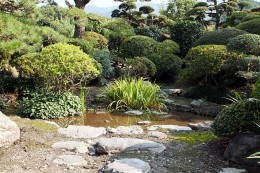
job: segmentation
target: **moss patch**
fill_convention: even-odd
[[[175,136],[173,136],[174,141],[175,140],[179,140],[187,143],[190,145],[193,145],[208,141],[218,138],[211,132],[194,132],[192,133],[182,133],[178,134]]]
[[[35,127],[40,129],[46,131],[56,132],[57,130],[58,129],[54,126],[50,124],[43,122],[45,121],[39,120],[31,120],[29,123]]]

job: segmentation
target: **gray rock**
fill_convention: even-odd
[[[150,165],[146,162],[143,161],[139,159],[133,158],[129,159],[128,158],[124,159],[116,160],[114,162],[109,164],[103,169],[103,173],[148,173],[150,170]]]
[[[53,148],[65,149],[67,150],[74,151],[80,153],[86,153],[90,152],[88,150],[89,144],[83,143],[85,142],[69,141],[65,141],[63,142],[57,142],[52,145]]]
[[[106,154],[119,152],[123,150],[135,150],[139,149],[148,150],[154,152],[159,153],[165,150],[166,147],[162,144],[161,144],[151,141],[139,139],[129,138],[102,138],[95,144],[96,152],[96,153],[101,154]]]
[[[193,130],[189,127],[184,126],[172,125],[154,125],[149,127],[148,126],[147,130],[152,131],[157,130],[159,128],[170,130],[177,131],[188,131]]]
[[[246,173],[248,172],[244,169],[230,168],[223,168],[221,172],[218,173]]]
[[[50,121],[44,120],[45,123],[52,125],[57,128],[61,128],[60,127],[57,123]]]
[[[143,115],[143,112],[139,110],[129,110],[131,111],[127,111],[123,114],[130,115]]]
[[[78,138],[95,138],[106,134],[106,129],[102,127],[98,127],[84,126],[73,126],[71,125],[66,128],[62,128],[58,129],[58,133],[66,135],[67,137]]]
[[[16,123],[14,122],[0,111],[0,148],[3,147],[7,147],[12,144],[16,141],[20,139],[20,130]]]
[[[171,104],[175,102],[174,100],[169,99],[165,99],[164,102],[168,104]]]
[[[117,132],[115,133],[117,134],[123,134],[128,135],[137,134],[141,134],[143,133],[143,129],[139,126],[120,126],[116,127]]]
[[[194,100],[190,103],[191,107],[196,108],[196,107],[200,107],[205,101],[201,99],[197,99],[199,100]]]
[[[60,164],[64,164],[70,166],[83,166],[87,165],[87,163],[83,157],[82,156],[74,155],[60,155],[62,156],[58,156],[53,162],[62,165]]]
[[[167,138],[167,135],[164,133],[157,131],[150,131],[149,133],[148,131],[148,136],[151,137],[153,137],[161,139]]]
[[[166,112],[161,112],[155,111],[151,111],[151,114],[156,115],[168,115],[168,113]]]
[[[189,123],[188,126],[193,130],[207,130],[211,129],[212,121],[204,121],[206,122],[196,123],[197,124]]]
[[[162,91],[169,95],[175,95],[173,94],[180,95],[183,91],[183,89],[162,89]]]
[[[151,124],[151,121],[140,121],[142,122],[137,122],[138,125],[147,125]]]

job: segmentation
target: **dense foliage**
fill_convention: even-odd
[[[255,84],[255,85],[254,89],[252,93],[252,96],[255,98],[260,99],[260,76],[258,80]]]
[[[94,48],[98,48],[101,49],[106,47],[107,46],[108,40],[102,35],[95,32],[86,32],[84,35],[83,39],[87,41],[92,44]]]
[[[258,18],[243,22],[236,26],[236,28],[241,29],[239,30],[243,30],[249,33],[256,34],[260,35],[260,17],[258,17]]]
[[[60,94],[54,93],[50,92],[52,93],[34,93],[29,96],[31,97],[28,97],[24,98],[20,103],[19,101],[18,109],[18,113],[25,117],[32,118],[46,119],[55,118],[62,118],[68,116],[80,115],[81,113],[81,102],[79,97],[72,94],[68,92]]]
[[[160,88],[158,85],[150,83],[149,81],[145,81],[141,78],[137,79],[133,78],[129,78],[127,79],[119,79],[111,83],[104,89],[103,93],[106,98],[111,102],[110,107],[114,109],[118,109],[124,107],[126,107],[132,109],[149,109],[153,108],[158,109],[165,107],[163,101],[164,97],[160,92]]]
[[[216,117],[212,125],[213,131],[217,136],[234,136],[238,134],[243,133],[250,132],[258,134],[260,133],[259,129],[256,124],[260,124],[260,100],[250,98],[252,99],[242,100],[238,101],[223,109],[220,114]]]

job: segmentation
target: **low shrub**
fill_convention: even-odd
[[[119,79],[111,83],[103,90],[103,94],[107,100],[108,99],[111,103],[110,103],[109,107],[113,109],[118,109],[124,107],[126,107],[132,109],[149,109],[151,108],[160,109],[166,106],[163,104],[164,96],[160,92],[160,88],[158,85],[150,83],[149,81],[145,81],[141,78],[135,79],[137,78],[127,78],[123,79]]]
[[[84,35],[83,39],[87,41],[92,44],[94,48],[96,48],[101,49],[106,47],[108,42],[108,40],[102,35],[95,32],[88,31],[90,32],[86,32]]]
[[[252,95],[253,97],[259,99],[260,101],[260,76],[258,80],[255,84],[255,86],[253,90]]]
[[[260,35],[260,19],[258,16],[258,18],[243,22],[236,26],[237,29],[243,30],[247,32],[252,34],[256,34]]]
[[[162,41],[162,33],[161,29],[160,29],[157,27],[153,25],[151,26],[140,26],[135,29],[135,33],[138,35],[142,35],[150,37],[157,41]]]
[[[7,104],[5,100],[1,98],[0,99],[0,109],[5,109],[7,106]]]
[[[49,93],[34,93],[29,96],[31,97],[27,97],[20,101],[18,107],[18,113],[23,116],[30,118],[44,119],[57,118],[62,118],[68,116],[80,115],[81,111],[81,101],[79,97],[72,94],[68,92],[61,94],[51,92]]]
[[[260,124],[260,100],[250,98],[252,99],[242,100],[238,101],[224,108],[215,119],[212,126],[213,130],[214,133],[218,136],[232,137],[238,134],[249,132],[257,134],[260,134],[260,130],[258,126],[255,124]]]
[[[74,39],[70,39],[67,43],[72,45],[79,46],[81,50],[85,53],[89,55],[92,55],[94,51],[94,47],[87,41],[82,39],[72,38]]]
[[[245,35],[240,35],[230,40],[228,44],[227,45],[227,49],[230,51],[235,51],[244,53],[250,55],[254,55],[259,56],[260,54],[260,35],[252,34],[243,34]]]

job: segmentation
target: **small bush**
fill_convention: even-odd
[[[23,116],[30,118],[46,119],[55,118],[62,118],[68,116],[80,115],[81,111],[81,101],[79,97],[67,92],[62,94],[52,93],[35,93],[30,95],[30,97],[25,98],[19,103],[18,108],[18,113]]]
[[[223,28],[225,29],[220,29],[213,31],[207,32],[202,36],[195,42],[194,46],[205,45],[227,45],[230,39],[237,37],[235,36],[246,34],[247,32],[234,28]]]
[[[74,38],[76,39],[71,39],[66,43],[71,44],[77,46],[79,46],[82,51],[87,54],[92,55],[94,51],[94,47],[87,41],[82,39],[80,39]]]
[[[127,76],[138,77],[151,77],[155,75],[156,71],[156,67],[154,63],[152,61],[145,57],[136,57],[133,59],[127,59],[126,63],[127,69],[126,67],[126,72]]]
[[[260,100],[260,76],[258,80],[255,84],[255,86],[253,90],[252,95],[253,97]]]
[[[84,35],[83,39],[87,41],[92,44],[94,48],[96,48],[101,49],[106,47],[108,42],[108,40],[102,35],[95,32],[86,32]]]
[[[260,14],[256,14],[252,13],[254,14],[249,14],[245,17],[242,19],[241,23],[252,20],[257,19],[259,19],[260,18]]]
[[[142,35],[150,37],[157,41],[162,41],[162,33],[161,29],[160,29],[157,27],[153,25],[154,26],[140,26],[135,29],[135,33],[138,35]]]
[[[240,35],[230,40],[227,46],[227,49],[230,51],[235,51],[244,53],[250,55],[254,55],[259,56],[260,54],[260,35],[252,34],[243,34],[245,35]]]
[[[127,78],[125,79],[120,79],[115,81],[111,83],[104,89],[103,93],[106,98],[111,102],[110,105],[111,108],[117,109],[121,107],[125,107],[133,109],[148,109],[152,108],[159,109],[164,107],[165,106],[163,102],[164,96],[160,93],[160,89],[159,85],[153,84],[140,78],[139,79],[131,78]]]
[[[246,100],[241,100],[232,104],[229,106],[223,109],[215,119],[212,126],[213,130],[214,133],[218,136],[225,136],[230,137],[234,136],[238,134],[249,132],[257,134],[260,134],[260,133],[259,129],[255,123],[260,124],[260,100],[254,99],[248,99]]]
[[[7,106],[7,104],[5,100],[1,98],[0,99],[0,109],[5,109]]]
[[[251,20],[244,22],[243,22],[236,26],[237,29],[243,30],[247,32],[252,34],[256,34],[260,35],[260,18],[255,19]]]

